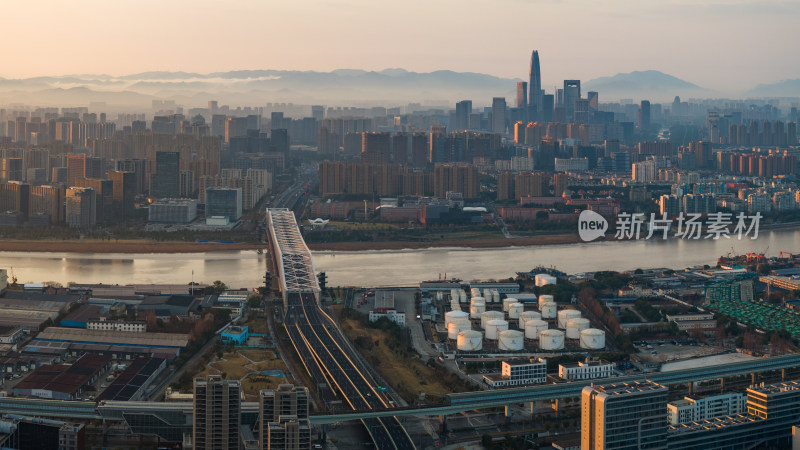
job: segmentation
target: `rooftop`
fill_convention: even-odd
[[[185,294],[187,295],[155,295],[147,296],[142,303],[142,305],[157,305],[161,304],[182,307],[189,307],[195,299],[191,295]]]
[[[134,332],[103,330],[92,330],[58,327],[49,327],[37,335],[37,340],[50,341],[60,341],[91,344],[112,344],[145,347],[173,347],[184,348],[188,343],[188,336],[184,334],[141,332]]]
[[[92,354],[85,354],[72,365],[60,365],[50,364],[41,366],[15,386],[15,390],[47,390],[69,394],[73,394],[86,384],[91,378],[111,361],[112,357]]]
[[[106,400],[128,401],[134,396],[141,387],[158,369],[164,363],[164,359],[160,358],[153,358],[141,357],[134,360],[108,387],[104,392],[97,397],[97,401]]]
[[[800,382],[796,381],[790,381],[784,382],[770,384],[761,383],[760,385],[748,388],[748,392],[752,391],[753,392],[768,394],[772,394],[781,392],[792,391],[800,390]]]
[[[746,423],[750,423],[762,420],[756,416],[747,414],[740,414],[740,415],[720,417],[710,419],[697,422],[692,422],[671,426],[668,428],[668,432],[676,433],[679,432],[687,432],[713,430]]]
[[[19,330],[21,329],[21,327],[17,325],[6,325],[0,324],[0,336],[7,336],[11,335],[15,333]]]
[[[85,305],[81,305],[79,308],[68,314],[61,320],[61,322],[68,321],[80,322],[84,323],[94,318],[98,318],[101,314],[103,307],[98,305],[93,305],[87,304]]]
[[[657,390],[666,389],[664,386],[646,379],[645,381],[640,381],[628,383],[597,385],[593,385],[592,388],[597,391],[609,395],[616,395],[631,394],[637,392],[653,391]]]

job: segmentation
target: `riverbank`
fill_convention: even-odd
[[[227,244],[219,243],[179,242],[162,242],[143,240],[117,240],[113,241],[93,240],[1,240],[0,245],[0,251],[13,252],[56,252],[79,253],[121,253],[125,254],[144,253],[198,253],[265,249],[265,244],[235,243]]]

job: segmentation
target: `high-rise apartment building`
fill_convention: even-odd
[[[666,387],[650,381],[637,382],[583,387],[581,409],[581,448],[585,450],[656,449],[666,449],[667,415],[665,408],[668,398],[668,391]]]
[[[180,194],[179,186],[180,152],[166,152],[156,151],[156,172],[151,176],[150,197],[157,198],[177,198]]]
[[[469,118],[472,113],[472,100],[463,100],[456,103],[456,107],[455,122],[451,128],[458,130],[466,130],[470,128],[469,123]]]
[[[307,388],[294,386],[290,384],[282,384],[275,390],[262,390],[260,394],[259,409],[260,414],[259,429],[259,439],[263,450],[301,450],[310,449],[311,445],[310,425],[308,420],[309,412],[309,394]]]
[[[373,164],[389,164],[391,157],[391,135],[387,132],[366,132],[362,134],[362,141],[361,162]]]
[[[96,211],[96,193],[94,189],[83,187],[71,187],[66,190],[66,221],[68,226],[85,230],[90,230],[95,226],[97,214]]]
[[[224,380],[218,375],[208,375],[204,378],[195,378],[194,383],[193,426],[193,448],[200,450],[238,450],[240,445],[241,401],[241,387],[238,380]]]
[[[464,198],[477,198],[480,194],[480,188],[477,168],[469,164],[441,164],[434,167],[434,196],[445,199],[447,192],[461,192]]]
[[[553,195],[557,197],[561,197],[564,193],[568,191],[568,182],[569,178],[566,173],[557,173],[553,175]]]
[[[651,119],[651,106],[649,100],[642,100],[640,104],[638,115],[638,126],[642,131],[646,131],[650,129]]]
[[[115,221],[113,202],[114,195],[113,190],[113,181],[94,178],[84,178],[77,180],[74,187],[85,187],[94,189],[95,193],[96,207],[96,223],[109,224]]]
[[[492,104],[492,132],[504,135],[506,131],[506,102],[504,97],[494,97]]]
[[[538,172],[533,173],[520,173],[516,175],[514,183],[515,187],[515,201],[522,197],[539,197],[544,196],[548,193],[547,184],[548,179],[545,173]]]
[[[113,183],[113,200],[112,202],[114,214],[117,220],[123,221],[132,219],[135,212],[135,197],[137,190],[137,181],[135,172],[123,171],[111,171],[107,173],[108,179]]]
[[[43,224],[60,224],[64,223],[65,217],[65,188],[60,186],[50,186],[44,185],[42,186],[31,186],[29,196],[29,213],[31,218],[41,218]]]

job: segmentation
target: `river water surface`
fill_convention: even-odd
[[[779,251],[800,252],[800,229],[762,231],[757,239],[686,240],[610,242],[482,249],[452,248],[347,252],[314,252],[315,270],[327,272],[329,285],[380,286],[409,285],[446,275],[467,280],[511,277],[518,271],[527,271],[537,266],[551,266],[568,273],[603,270],[622,270],[657,267],[681,268],[701,264],[714,264],[719,256],[730,253],[765,252],[768,256],[777,255]],[[219,279],[233,287],[254,287],[260,284],[266,268],[267,256],[251,251],[168,254],[112,254],[0,252],[0,268],[12,269],[20,282],[43,282],[47,281],[115,284],[190,283],[194,271],[194,281],[209,283]]]

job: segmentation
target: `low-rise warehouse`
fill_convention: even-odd
[[[56,327],[50,327],[38,334],[37,339],[43,341],[66,342],[85,344],[114,345],[134,347],[167,348],[185,348],[188,343],[188,336],[183,334],[144,332],[146,333],[133,332],[98,330],[90,330]]]
[[[41,366],[14,387],[14,396],[66,400],[74,400],[80,397],[86,389],[94,383],[111,364],[111,357],[100,355],[86,354],[74,363],[70,365],[60,365],[50,364]]]
[[[97,397],[97,401],[105,400],[114,401],[136,401],[142,399],[146,391],[158,377],[167,368],[167,360],[160,358],[152,358],[140,357],[135,360]]]

